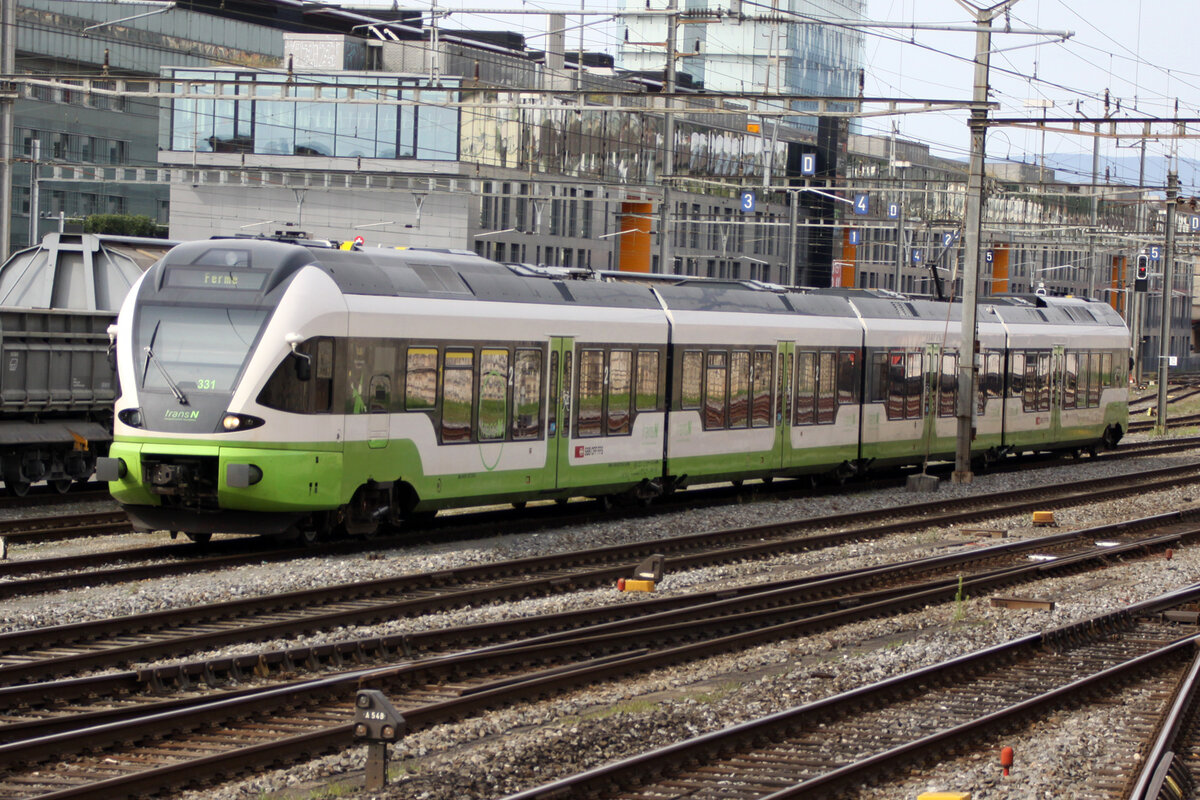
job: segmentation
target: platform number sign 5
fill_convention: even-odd
[[[1150,260],[1156,262],[1161,260],[1161,247],[1156,245],[1148,247],[1148,255]]]
[[[985,259],[986,263],[991,264],[994,262],[994,250],[988,249],[985,253]]]
[[[854,198],[854,213],[857,215],[867,215],[869,212],[869,196],[866,194],[857,194]]]
[[[740,202],[742,213],[752,213],[755,209],[755,204],[756,200],[755,193],[747,190],[742,192],[740,196]]]

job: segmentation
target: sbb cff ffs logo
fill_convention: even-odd
[[[1148,289],[1148,280],[1149,258],[1146,254],[1138,254],[1136,262],[1134,290],[1138,292],[1146,292]]]

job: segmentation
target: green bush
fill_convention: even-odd
[[[167,226],[159,226],[150,216],[140,215],[97,214],[86,217],[84,221],[84,233],[150,237],[167,237]]]

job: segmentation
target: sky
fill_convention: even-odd
[[[1200,63],[1195,60],[1194,18],[1200,15],[1195,0],[1020,0],[1010,11],[1011,28],[1050,31],[1046,36],[1002,32],[1006,19],[997,17],[992,45],[991,100],[1000,103],[999,116],[1041,115],[1041,108],[1029,103],[1054,103],[1047,114],[1102,116],[1106,89],[1111,97],[1110,112],[1124,116],[1172,116],[1179,101],[1179,115],[1200,117]],[[972,93],[975,33],[901,29],[868,29],[865,35],[865,93],[870,96],[968,101]],[[546,17],[540,12],[606,11],[614,17],[587,16],[583,42],[587,49],[614,52],[622,30],[614,15],[623,8],[622,0],[436,0],[439,10],[453,12],[442,24],[448,29],[469,27],[493,30],[523,30],[531,47],[545,47]],[[1047,167],[1090,170],[1090,158],[1055,158],[1060,154],[1092,153],[1091,137],[1046,134],[1016,129],[996,129],[988,135],[988,157],[1038,163],[1045,156]],[[938,154],[965,159],[969,142],[965,112],[938,112],[864,121],[863,133],[888,134],[894,122],[901,136],[928,142]],[[877,22],[968,26],[972,17],[956,0],[867,0],[867,18]],[[1193,165],[1200,162],[1200,143],[1149,143],[1147,157],[1163,163],[1177,154],[1185,193],[1200,180]],[[1108,166],[1115,176],[1137,166],[1138,142],[1102,140],[1100,173]],[[481,8],[536,12],[532,14],[462,14]],[[579,46],[580,28],[567,32],[567,48]],[[391,0],[356,0],[354,6],[373,2],[391,6]],[[423,2],[400,2],[401,7],[431,7]],[[568,26],[579,26],[580,16],[568,16]],[[753,0],[746,0],[743,10],[750,14]],[[1059,34],[1072,33],[1065,43]],[[973,0],[978,5],[997,0]]]

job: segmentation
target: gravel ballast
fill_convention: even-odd
[[[1060,626],[1194,583],[1200,578],[1200,548],[1184,548],[1170,560],[1157,557],[1041,582],[1027,591],[1055,602],[1053,611],[997,609],[982,596],[682,665],[413,733],[393,748],[393,783],[375,794],[360,790],[366,749],[360,747],[218,787],[179,795],[190,800],[334,797],[464,800],[497,798],[588,768],[893,676],[1029,633]],[[348,556],[305,559],[5,601],[0,608],[0,630],[16,630],[439,569],[552,552],[923,501],[932,496],[889,490],[798,500],[772,500],[494,538]],[[914,798],[923,790],[970,791],[973,800],[1084,797],[1102,753],[1106,733],[1120,724],[1119,706],[1068,711],[1004,739],[1018,754],[1010,777],[1001,777],[996,745],[863,793],[862,797]],[[662,594],[765,581],[945,553],[977,545],[958,530],[914,530],[901,535],[757,562],[668,574],[657,589]],[[303,639],[306,643],[460,625],[637,600],[601,589],[345,629]],[[977,477],[971,486],[940,484],[938,498],[1112,476],[1191,462],[1190,454],[1105,462],[1087,460],[1059,467]],[[1055,512],[1060,532],[1184,508],[1200,499],[1200,484]],[[986,527],[1005,528],[1011,538],[1046,535],[1025,517],[989,521]],[[165,541],[165,534],[105,537],[104,547]],[[208,655],[226,655],[300,643],[292,640],[226,648]],[[66,549],[88,548],[87,541],[58,545]],[[12,557],[31,557],[17,547]]]

